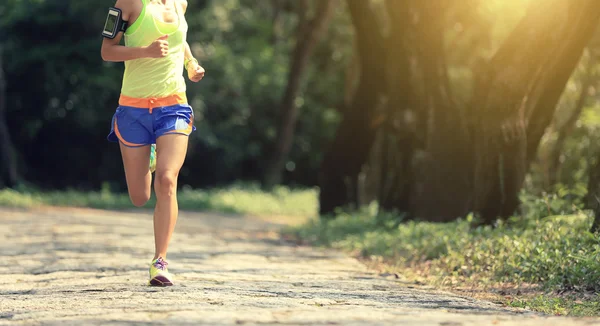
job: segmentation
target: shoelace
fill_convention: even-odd
[[[154,263],[153,265],[158,269],[162,270],[166,270],[168,265],[168,263],[161,257],[159,257]]]

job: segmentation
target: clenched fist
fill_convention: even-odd
[[[205,72],[204,68],[199,65],[199,64],[195,62],[191,62],[188,66],[188,76],[191,81],[196,82],[200,81],[204,76]]]
[[[168,35],[164,35],[156,40],[150,45],[146,47],[146,52],[149,58],[160,58],[168,56],[169,50]]]

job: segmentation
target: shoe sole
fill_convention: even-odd
[[[151,286],[161,286],[159,287],[173,286],[173,282],[163,276],[158,276],[150,280],[150,282],[149,282]]]

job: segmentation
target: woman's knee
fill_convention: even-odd
[[[158,196],[173,196],[176,192],[178,173],[171,171],[158,171],[157,169],[155,179],[155,190]]]
[[[130,199],[133,205],[137,207],[141,207],[145,205],[148,202],[150,198],[150,194],[148,193],[130,193]]]

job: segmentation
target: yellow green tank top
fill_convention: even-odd
[[[125,40],[125,46],[132,47],[140,47],[149,45],[161,36],[168,35],[169,53],[165,58],[143,58],[125,61],[125,68],[121,93],[126,96],[137,98],[160,98],[187,91],[183,75],[185,46],[188,26],[178,3],[175,4],[178,20],[174,23],[167,23],[156,17],[147,9],[149,0],[142,0],[143,8],[138,19],[127,29],[124,36]]]

